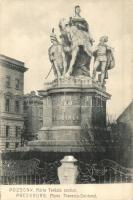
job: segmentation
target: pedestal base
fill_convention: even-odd
[[[28,145],[31,150],[38,150],[46,152],[46,151],[61,152],[84,152],[86,151],[93,152],[93,148],[95,148],[94,142],[94,138],[93,129],[95,127],[104,131],[106,124],[106,100],[110,98],[110,96],[99,84],[95,82],[89,77],[82,77],[76,78],[72,77],[69,79],[63,79],[50,83],[46,89],[39,91],[39,93],[43,98],[43,127],[39,130],[38,135],[38,140],[29,142]],[[103,132],[101,131],[98,133],[100,134]]]

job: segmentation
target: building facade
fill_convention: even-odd
[[[14,59],[3,55],[0,55],[0,150],[3,151],[3,150],[10,151],[14,150],[19,146],[21,145],[21,135],[23,131],[24,125],[24,118],[23,105],[24,85],[24,73],[27,69],[24,65],[24,63],[20,61]]]
[[[29,94],[24,95],[24,128],[24,141],[27,141],[36,139],[37,133],[39,129],[43,126],[43,106],[42,97],[38,96],[35,91],[33,91]]]
[[[125,137],[126,140],[128,137],[131,143],[133,148],[133,99],[130,104],[128,106],[121,114],[118,118],[117,121],[118,126],[119,130],[119,131],[123,137]]]
[[[117,121],[118,126],[118,130],[120,134],[120,136],[123,140],[123,153],[124,151],[123,156],[124,157],[123,160],[124,160],[128,159],[128,163],[132,166],[133,166],[133,99],[130,104],[128,106],[121,114],[118,118]]]

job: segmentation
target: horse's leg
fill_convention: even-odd
[[[63,71],[62,75],[64,76],[66,73],[67,67],[67,63],[66,58],[64,53],[62,53],[62,55],[63,63],[62,63],[64,68]]]
[[[76,60],[76,57],[79,49],[77,46],[76,48],[72,50],[72,57],[69,68],[66,74],[66,76],[70,76],[73,70],[73,66]]]

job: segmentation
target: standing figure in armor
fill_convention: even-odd
[[[108,37],[106,36],[102,36],[100,39],[100,41],[98,45],[93,53],[93,55],[95,59],[94,60],[94,64],[93,77],[95,80],[96,76],[96,72],[101,72],[101,76],[100,79],[101,79],[100,81],[103,86],[104,84],[104,80],[108,78],[108,73],[107,73],[110,68],[111,70],[114,66],[114,57],[112,52],[112,48],[107,45],[106,42],[108,42]]]
[[[51,37],[50,35],[52,46],[49,48],[48,52],[49,50],[49,58],[52,64],[52,69],[53,67],[54,74],[57,79],[63,75],[65,74],[66,70],[66,64],[67,66],[65,56],[62,46],[58,41],[56,35],[54,33],[54,28],[52,31]]]

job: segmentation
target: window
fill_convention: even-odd
[[[16,126],[16,138],[20,136],[21,132],[21,128],[22,127]]]
[[[20,88],[20,80],[19,79],[15,79],[15,87],[18,91]]]
[[[9,137],[10,131],[10,126],[6,125],[6,137]]]
[[[5,111],[9,112],[10,110],[10,99],[8,98],[6,98],[5,103]]]
[[[26,101],[25,103],[24,101],[23,106],[24,111],[26,111],[28,108]]]
[[[11,80],[10,76],[7,76],[6,79],[6,87],[11,87]]]
[[[19,113],[20,111],[20,103],[17,99],[15,102],[15,112]]]
[[[9,142],[6,142],[6,147],[8,150],[9,146]]]
[[[19,144],[17,141],[15,144],[15,148],[16,148],[20,145]]]
[[[42,128],[43,127],[43,123],[44,122],[40,121],[40,125],[39,128]]]
[[[39,116],[42,117],[43,115],[43,110],[44,109],[40,108]]]

